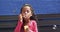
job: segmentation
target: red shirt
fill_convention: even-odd
[[[32,20],[31,20],[28,25],[31,31],[32,32],[38,32],[37,25],[36,21]],[[14,32],[23,32],[25,30],[21,29],[23,24],[21,21],[18,21],[18,23],[15,29],[14,28]]]

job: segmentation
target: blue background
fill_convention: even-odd
[[[23,4],[27,3],[31,5],[32,5],[32,6],[34,10],[35,14],[60,14],[60,0],[0,0],[0,15],[18,15],[20,11],[20,7],[21,8]]]

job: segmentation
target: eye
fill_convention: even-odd
[[[29,13],[29,10],[27,10],[27,13]]]

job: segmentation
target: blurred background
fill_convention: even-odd
[[[35,15],[37,16],[37,20],[38,30],[40,32],[60,32],[59,29],[60,31],[60,0],[0,0],[0,32],[13,32],[13,31],[15,28],[17,24],[18,16],[20,12],[20,10],[24,3],[25,5],[26,3],[31,5],[33,7]]]

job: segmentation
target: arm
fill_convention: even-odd
[[[20,32],[21,26],[22,26],[22,22],[18,20],[18,23],[15,29],[14,28],[14,32]]]
[[[22,14],[20,14],[18,18],[19,18],[18,23],[15,29],[14,28],[14,32],[20,32],[22,24],[23,24],[22,19],[23,21],[22,16]]]
[[[33,24],[33,32],[38,32],[38,30],[36,21],[34,21]]]

